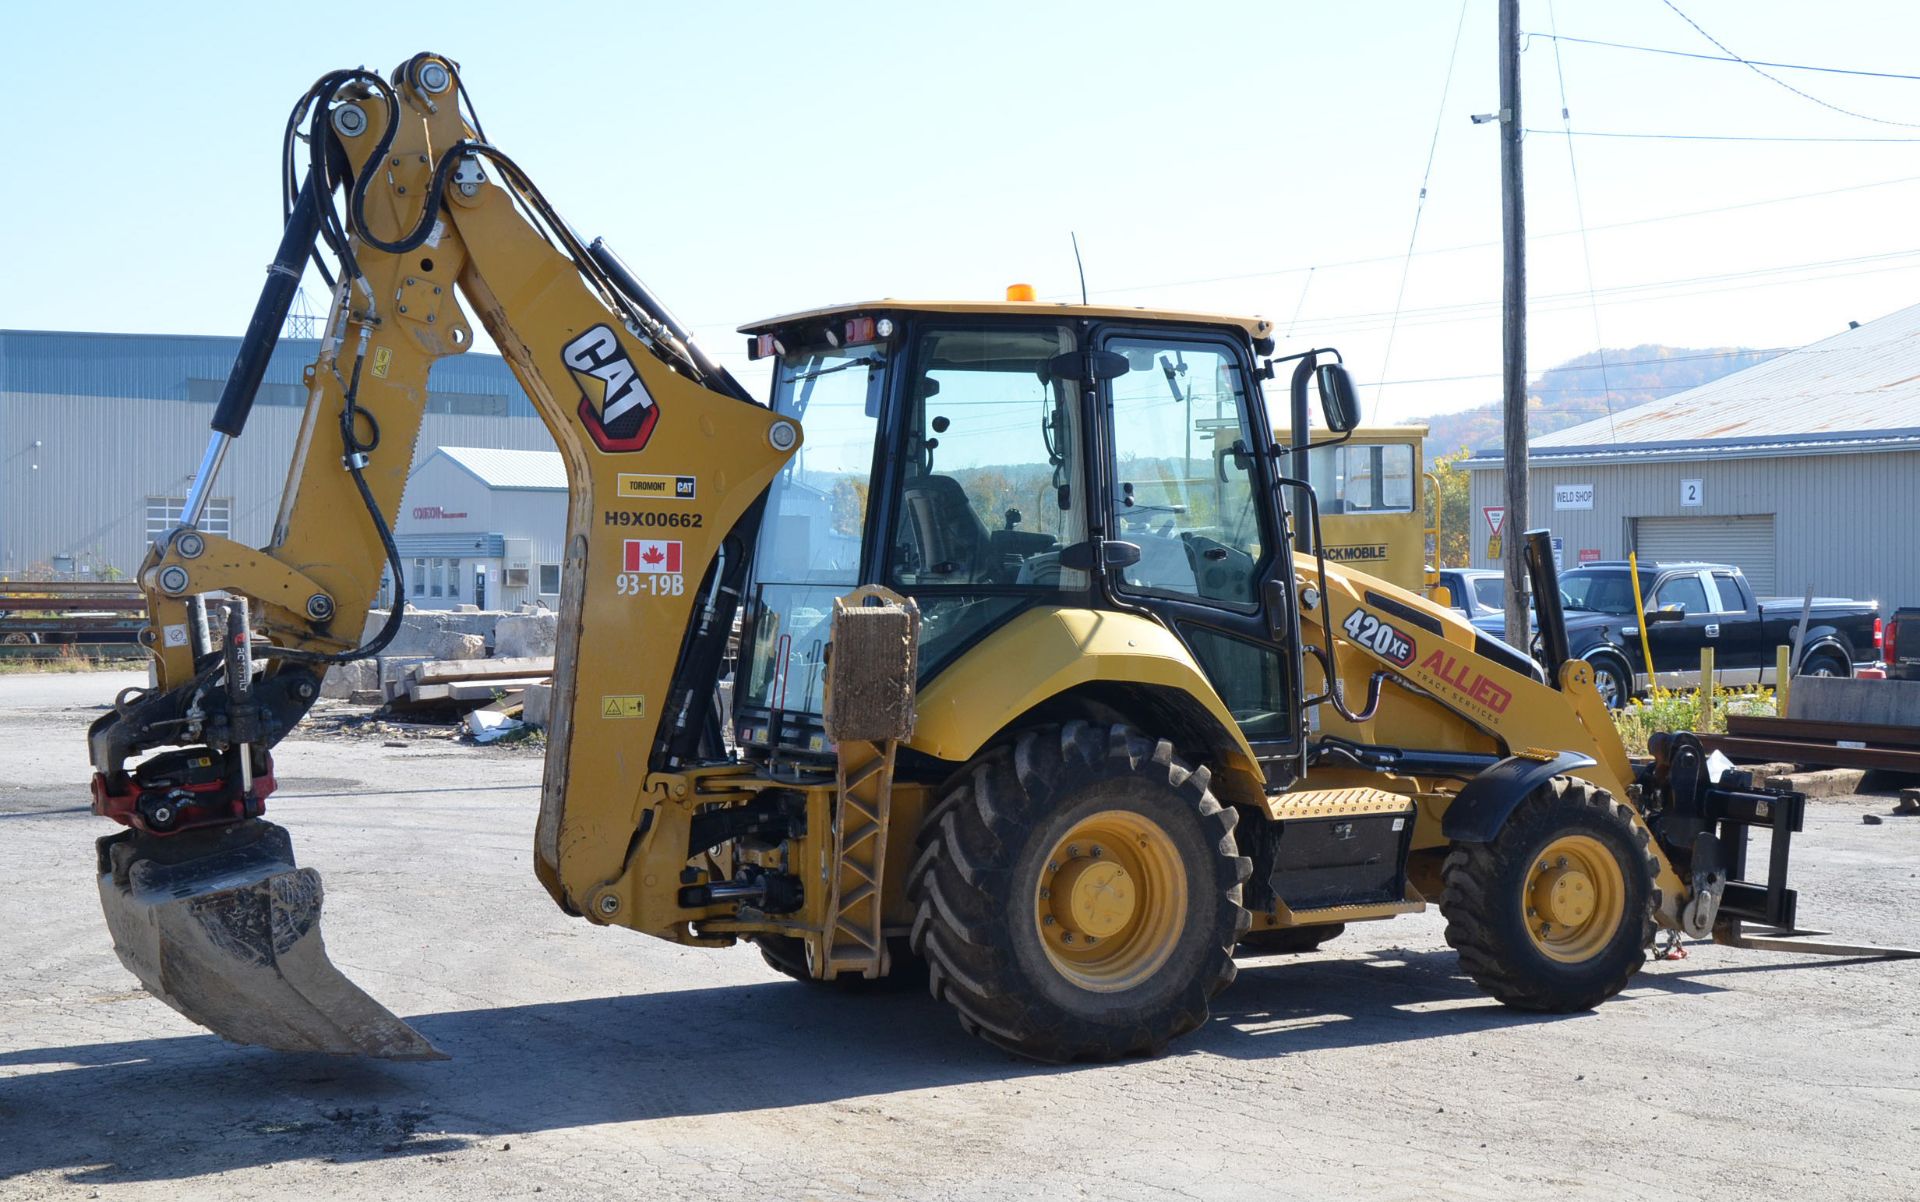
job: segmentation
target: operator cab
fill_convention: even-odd
[[[750,354],[773,365],[772,408],[802,423],[805,444],[770,488],[747,589],[732,733],[745,755],[831,759],[822,721],[825,657],[834,598],[872,582],[913,598],[921,610],[920,677],[923,686],[961,654],[1029,608],[1044,606],[1154,613],[1188,645],[1257,751],[1296,757],[1303,737],[1291,562],[1279,478],[1290,474],[1269,428],[1259,385],[1272,371],[1255,358],[1273,350],[1265,320],[1033,302],[927,304],[885,301],[791,315],[746,327]]]

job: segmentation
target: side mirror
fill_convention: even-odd
[[[1334,433],[1346,434],[1358,427],[1361,421],[1361,407],[1357,391],[1350,374],[1341,363],[1328,363],[1317,366],[1315,373],[1324,419],[1328,429]]]

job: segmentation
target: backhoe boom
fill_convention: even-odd
[[[192,528],[195,513],[153,547],[138,574],[151,614],[143,639],[156,658],[156,687],[123,701],[92,730],[96,810],[127,825],[101,883],[116,934],[139,927],[160,932],[159,951],[122,957],[152,990],[221,1032],[255,1039],[257,1026],[214,1014],[167,981],[214,972],[219,939],[181,935],[181,924],[224,907],[189,903],[133,884],[145,862],[218,858],[243,899],[287,885],[291,851],[236,862],[228,827],[257,822],[272,776],[267,750],[304,715],[329,664],[379,653],[397,626],[406,586],[390,530],[412,465],[433,363],[469,350],[474,340],[461,297],[505,358],[559,447],[571,489],[546,769],[535,851],[539,878],[566,909],[673,938],[686,924],[670,880],[651,890],[622,884],[653,807],[673,802],[650,778],[696,753],[710,730],[711,691],[692,683],[718,666],[767,484],[800,444],[799,428],[751,402],[609,253],[583,248],[518,166],[480,138],[459,104],[455,63],[422,54],[387,79],[352,70],[323,77],[296,108],[316,149],[225,394],[192,496],[206,496],[229,439],[238,437],[316,232],[336,253],[340,270],[283,499],[268,546],[257,550]],[[255,681],[231,688],[198,631],[205,593],[253,597]],[[204,780],[189,794],[130,759],[165,745],[197,748]],[[394,612],[378,633],[360,642],[384,566],[392,569]],[[290,948],[317,938],[318,878],[300,928],[275,937]],[[640,483],[665,475],[683,483],[666,499]],[[382,1041],[342,1037],[332,1050],[377,1050]],[[314,955],[280,955],[285,979]],[[250,1008],[289,1010],[285,996]]]

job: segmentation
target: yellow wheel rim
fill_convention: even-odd
[[[1589,835],[1564,835],[1549,842],[1533,859],[1520,890],[1528,933],[1537,949],[1554,960],[1569,963],[1586,961],[1604,950],[1619,929],[1624,916],[1626,889],[1624,875],[1610,851],[1599,839]]]
[[[1034,919],[1039,940],[1055,970],[1078,987],[1095,992],[1118,992],[1138,985],[1168,961],[1185,929],[1189,884],[1177,850],[1160,825],[1132,811],[1110,810],[1091,815],[1074,824],[1050,849],[1035,889]]]

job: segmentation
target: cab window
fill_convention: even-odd
[[[1731,572],[1711,572],[1711,580],[1718,597],[1718,606],[1716,612],[1731,613],[1744,612],[1747,607],[1745,595],[1739,583]]]
[[[1122,570],[1121,582],[1128,590],[1252,607],[1265,554],[1254,476],[1253,435],[1242,366],[1230,345],[1198,340],[1124,336],[1108,339],[1104,348],[1125,357],[1130,369],[1111,383],[1114,464],[1113,537],[1139,547],[1140,559]]]
[[[1668,578],[1658,586],[1652,608],[1661,609],[1677,606],[1686,614],[1712,612],[1699,576],[1693,573]]]
[[[1086,588],[1085,572],[1060,566],[1061,548],[1085,540],[1084,496],[1078,484],[1080,385],[1072,379],[1054,379],[1048,365],[1076,348],[1072,328],[932,328],[921,337],[909,379],[903,477],[890,551],[889,581],[897,587],[962,586],[1054,592]]]
[[[1323,514],[1406,513],[1412,511],[1415,499],[1413,446],[1406,444],[1349,444],[1314,449],[1308,455],[1309,477]]]

